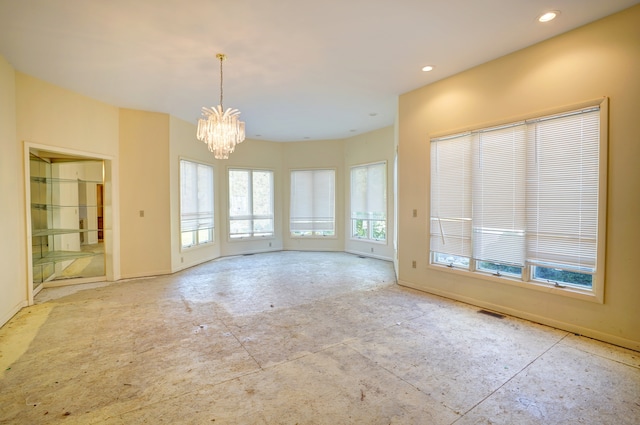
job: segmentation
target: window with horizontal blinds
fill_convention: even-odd
[[[290,220],[290,232],[300,234],[333,234],[335,230],[335,170],[327,169],[320,169],[316,170],[291,170]]]
[[[433,261],[449,265],[456,264],[475,271],[487,271],[496,265],[514,270],[530,267],[529,273],[512,272],[512,276],[524,279],[550,280],[552,275],[564,282],[589,288],[598,263],[598,239],[600,200],[599,187],[602,174],[600,128],[602,118],[599,105],[568,112],[431,140],[431,203],[430,246]]]
[[[351,237],[359,239],[368,239],[378,241],[386,241],[387,201],[386,161],[364,165],[351,167],[350,205],[351,227]]]
[[[598,107],[528,122],[529,136],[527,164],[527,260],[535,265],[560,265],[580,271],[594,272],[596,267],[598,218],[599,154],[600,115]]]
[[[273,172],[268,170],[234,169],[229,169],[228,179],[229,187],[229,235],[230,239],[274,236],[274,209]]]
[[[432,140],[431,147],[431,224],[430,245],[433,252],[441,253],[465,257],[472,257],[472,214],[471,143],[471,134],[467,133],[439,139]]]
[[[473,257],[477,260],[523,267],[525,262],[525,235],[526,217],[525,212],[526,126],[523,122],[511,125],[487,129],[472,134],[473,155],[473,209],[472,219],[473,225]]]
[[[204,243],[211,242],[213,238],[214,218],[214,204],[213,167],[208,165],[180,159],[180,226],[182,237],[182,246],[187,247]]]

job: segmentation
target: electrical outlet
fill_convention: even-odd
[[[416,262],[414,259],[412,262],[412,268],[416,268]]]
[[[372,246],[371,248],[371,252],[373,253],[374,252],[374,248]]]
[[[140,210],[139,213],[139,217],[143,218],[144,216],[144,210]]]
[[[184,257],[181,257],[181,263],[184,263]]]
[[[272,247],[272,242],[269,242],[269,247]]]

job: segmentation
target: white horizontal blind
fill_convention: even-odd
[[[213,167],[184,160],[180,160],[181,208],[181,231],[192,231],[207,228],[213,228],[214,224],[214,205],[213,182]]]
[[[525,213],[526,135],[526,124],[520,123],[474,132],[472,138],[473,156],[473,255],[476,260],[519,266],[525,266],[525,233],[526,217]]]
[[[529,123],[530,133],[527,168],[527,260],[535,265],[568,265],[580,271],[595,271],[597,251],[599,154],[599,131],[600,115],[598,107],[580,111],[536,120]]]
[[[387,209],[386,194],[386,163],[382,162],[361,166],[352,167],[351,172],[351,219],[386,220]]]
[[[461,134],[455,136],[439,139],[432,139],[431,144],[431,208],[430,243],[431,251],[466,257],[471,257],[472,253],[471,228],[472,212],[471,149],[471,134]]]
[[[291,170],[290,228],[290,232],[298,232],[335,231],[335,170],[328,170]]]

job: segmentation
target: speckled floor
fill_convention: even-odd
[[[221,259],[170,276],[42,290],[37,305],[24,309],[0,330],[0,423],[19,424],[162,424],[617,424],[640,424],[640,354],[561,331],[510,317],[500,319],[479,313],[477,308],[396,286],[392,263],[341,253],[282,252]]]

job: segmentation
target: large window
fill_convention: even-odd
[[[592,291],[601,266],[604,253],[598,248],[599,228],[604,219],[601,178],[606,162],[601,159],[607,147],[601,147],[600,134],[601,113],[599,105],[568,112],[431,140],[431,262],[449,267],[563,288]]]
[[[214,203],[213,168],[208,165],[180,159],[180,216],[181,246],[185,248],[212,242],[214,233]]]
[[[234,169],[229,169],[229,235],[230,239],[265,237],[274,236],[274,209],[273,172],[266,170]]]
[[[387,207],[386,184],[386,161],[359,166],[351,167],[351,237],[355,239],[361,239],[384,242],[387,237]]]
[[[292,236],[298,237],[321,236],[335,236],[335,170],[329,169],[318,169],[316,170],[291,170],[291,179],[290,220],[290,232]]]

